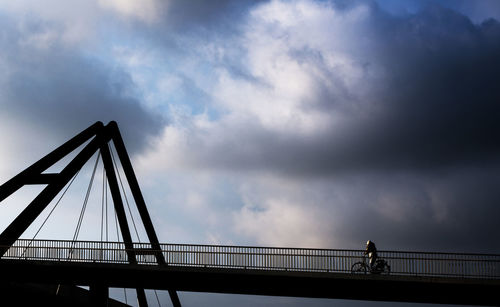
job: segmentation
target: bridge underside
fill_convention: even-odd
[[[62,262],[16,260],[0,260],[0,272],[12,282],[96,286],[114,287],[133,288],[141,287],[150,289],[204,292],[282,296],[387,301],[434,303],[473,305],[499,305],[500,280],[487,280],[398,276],[358,275],[335,273],[319,273],[253,270],[245,269],[223,269],[217,268],[144,265]]]
[[[80,307],[97,306],[93,296],[88,290],[79,287],[68,285],[62,285],[46,283],[30,283],[22,282],[0,281],[0,294],[2,298],[2,302],[8,302],[13,305],[18,306],[45,306],[59,307],[67,306]],[[110,298],[107,298],[104,304],[109,307],[131,307],[128,305]]]

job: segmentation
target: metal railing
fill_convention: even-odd
[[[168,265],[219,268],[232,268],[316,272],[329,272],[350,273],[353,264],[363,259],[363,251],[358,250],[255,247],[247,246],[190,245],[186,244],[160,244],[163,255]],[[379,251],[379,257],[387,261],[391,268],[390,274],[397,275],[500,279],[500,255],[492,254],[425,253],[417,252]],[[1,259],[15,259],[115,263],[128,263],[128,255],[124,243],[114,242],[46,240],[30,240],[20,239],[13,244]],[[145,265],[156,265],[156,260],[155,252],[149,243],[133,243],[137,263]]]

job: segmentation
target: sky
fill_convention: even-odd
[[[0,171],[2,183],[96,121],[118,121],[157,232],[161,242],[362,249],[367,239],[375,241],[379,250],[401,250],[500,253],[497,220],[500,213],[500,102],[500,2],[496,0],[328,0],[254,1],[148,0],[0,1]],[[395,306],[400,304],[180,293],[184,305],[262,306]],[[60,219],[49,226],[43,238],[72,237],[68,215],[78,215],[79,209],[68,207],[60,209]],[[15,196],[0,220],[4,228],[34,191]],[[96,229],[89,226],[86,239],[95,239]],[[85,187],[81,182],[79,195],[70,198],[80,201]],[[159,295],[166,306],[170,303],[165,293]],[[88,219],[99,220],[97,209]]]

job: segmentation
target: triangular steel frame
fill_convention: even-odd
[[[0,186],[0,202],[5,199],[25,185],[40,184],[47,185],[0,235],[0,258],[24,232],[94,154],[100,149],[107,179],[128,257],[130,264],[137,264],[136,256],[114,167],[108,144],[112,141],[120,161],[147,235],[159,265],[167,265],[161,249],[160,245],[129,157],[116,122],[112,121],[105,125],[99,121],[89,127],[11,179]],[[87,142],[87,145],[58,173],[45,173],[46,170]],[[141,307],[147,305],[144,289],[137,289],[138,300]],[[168,290],[174,306],[181,306],[179,299],[175,290]]]

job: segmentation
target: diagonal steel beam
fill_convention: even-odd
[[[129,226],[127,220],[119,188],[115,171],[110,153],[108,144],[107,142],[101,145],[101,154],[106,173],[107,178],[113,201],[115,210],[120,227],[128,258],[129,264],[137,264],[136,256],[135,254]],[[144,288],[136,288],[138,302],[140,307],[148,307]]]
[[[59,174],[59,180],[48,185],[14,220],[0,235],[0,258],[10,247],[33,222],[52,200],[64,187],[71,179],[95,153],[98,149],[103,140],[99,134],[93,139],[82,150]]]
[[[0,202],[2,201],[20,188],[28,182],[32,181],[44,171],[53,165],[97,134],[104,126],[102,122],[97,122],[92,125],[51,152],[20,173],[9,180],[0,186]]]
[[[114,144],[120,161],[126,177],[140,215],[149,240],[153,250],[157,251],[155,254],[159,265],[167,265],[161,249],[160,244],[153,225],[143,196],[134,171],[120,132],[116,122],[112,121],[105,127],[109,128],[109,132]],[[176,291],[174,290],[168,290],[172,302],[174,307],[182,307]]]

